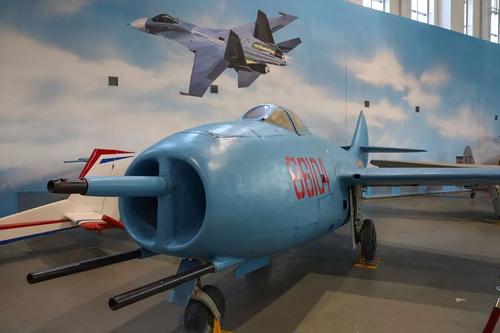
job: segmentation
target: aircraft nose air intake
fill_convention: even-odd
[[[206,204],[205,189],[199,173],[193,164],[189,163],[186,158],[174,156],[169,152],[162,149],[153,150],[153,154],[147,154],[138,156],[128,169],[126,175],[136,177],[163,177],[168,185],[169,191],[164,195],[145,197],[123,197],[119,198],[120,215],[132,237],[144,247],[159,251],[187,244],[199,231],[205,216]]]
[[[147,32],[146,28],[146,24],[147,18],[140,18],[131,22],[130,25],[131,26],[141,31],[146,32]]]

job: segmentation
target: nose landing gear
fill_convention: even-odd
[[[225,313],[225,300],[222,291],[218,288],[212,285],[207,285],[202,287],[198,279],[197,287],[196,285],[192,291],[192,295],[185,309],[184,318],[184,326],[188,332],[218,333],[223,332],[220,325]]]

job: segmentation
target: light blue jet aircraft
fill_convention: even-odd
[[[188,330],[204,331],[223,317],[225,306],[223,293],[214,286],[201,286],[200,276],[234,267],[236,276],[241,277],[268,264],[271,255],[325,235],[350,222],[354,242],[360,244],[362,256],[367,260],[375,258],[376,236],[374,222],[361,216],[361,191],[364,186],[394,186],[420,184],[433,185],[492,185],[500,183],[500,168],[366,168],[369,152],[417,152],[421,150],[369,146],[365,118],[361,112],[350,147],[340,147],[311,133],[304,123],[297,115],[286,108],[274,105],[260,105],[246,112],[240,120],[200,126],[171,135],[142,152],[130,165],[123,177],[87,177],[75,180],[58,179],[48,182],[49,191],[57,193],[77,193],[93,196],[118,196],[120,213],[127,231],[141,247],[135,251],[93,259],[67,266],[29,274],[28,281],[34,283],[134,258],[163,254],[182,258],[177,274],[111,298],[108,305],[115,310],[167,289],[173,289],[168,300],[186,306],[184,322]]]
[[[161,14],[151,18],[141,18],[129,23],[132,27],[147,33],[164,37],[178,42],[196,54],[190,80],[189,92],[181,92],[182,95],[202,97],[213,81],[227,68],[234,68],[238,74],[238,87],[242,88],[250,86],[261,74],[267,74],[270,70],[269,65],[286,66],[285,54],[301,43],[300,37],[278,43],[274,41],[273,33],[284,27],[298,18],[281,12],[279,16],[269,19],[260,9],[257,14],[256,22],[229,29],[217,29],[203,28],[166,14]]]

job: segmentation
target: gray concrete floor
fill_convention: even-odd
[[[366,214],[375,220],[379,243],[378,254],[383,260],[376,270],[357,269],[352,266],[355,255],[350,248],[349,230],[345,227],[321,239],[277,255],[273,258],[272,267],[241,280],[234,279],[230,271],[205,277],[203,282],[217,285],[224,291],[228,309],[223,325],[225,329],[243,332],[480,332],[499,293],[494,289],[500,282],[500,225],[484,195],[470,201],[466,193],[440,196],[373,200],[365,202]],[[118,311],[108,310],[107,301],[110,296],[175,273],[176,260],[166,257],[156,257],[139,261],[135,260],[35,285],[25,283],[26,272],[135,248],[134,243],[120,230],[109,231],[100,235],[81,230],[74,230],[0,247],[0,332],[181,332],[183,309],[165,302],[164,293]]]

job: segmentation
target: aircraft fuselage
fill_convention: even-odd
[[[162,26],[151,27],[148,32],[182,43],[188,40],[193,41],[199,40],[205,44],[211,43],[215,45],[220,44],[226,47],[230,30],[221,30],[202,28],[186,22],[182,22],[178,24],[162,24]],[[245,58],[248,65],[260,63],[281,66],[286,66],[283,54],[276,46],[261,41],[250,35],[240,40],[241,42]]]
[[[153,252],[193,258],[215,255],[243,258],[248,258],[275,253],[321,236],[341,226],[346,222],[348,211],[347,192],[336,180],[336,168],[355,166],[355,162],[345,150],[312,134],[302,135],[256,120],[240,121],[201,126],[172,135],[147,149],[133,161],[126,175],[162,175],[174,190],[161,198],[120,197],[120,212],[128,230],[138,243]]]

